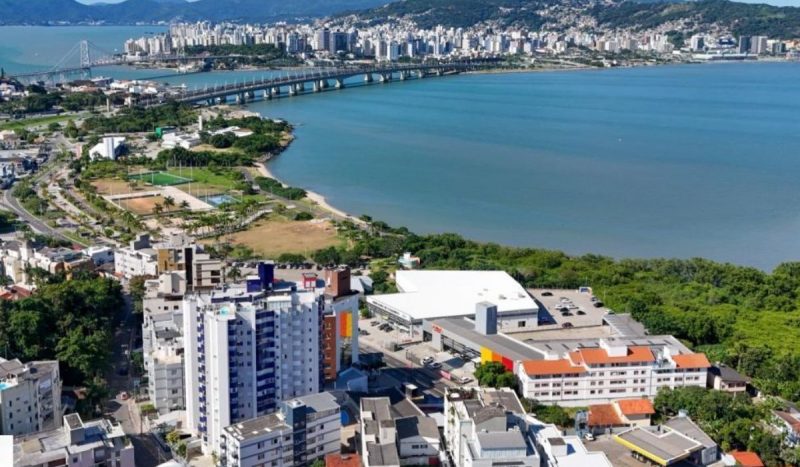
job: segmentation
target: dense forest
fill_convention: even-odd
[[[359,14],[360,18],[367,22],[381,22],[391,17],[409,17],[414,19],[418,26],[425,28],[432,28],[438,25],[442,25],[446,27],[469,27],[475,24],[486,21],[496,21],[501,24],[522,26],[532,29],[539,29],[545,20],[534,11],[545,5],[559,3],[551,0],[407,0],[389,3],[385,5]]]
[[[107,117],[99,115],[88,118],[84,121],[81,128],[86,132],[109,133],[153,132],[157,127],[177,126],[178,127],[187,126],[196,122],[197,113],[191,106],[174,102],[169,102],[164,105],[147,108],[136,107],[124,109],[113,117]]]

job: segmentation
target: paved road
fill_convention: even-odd
[[[27,211],[16,198],[11,195],[12,189],[8,189],[3,194],[2,204],[16,214],[36,232],[65,240],[75,244],[75,241],[63,235],[56,229],[51,227]]]
[[[393,377],[401,381],[412,381],[420,387],[427,390],[437,396],[442,397],[445,393],[447,388],[457,387],[456,384],[443,378],[433,370],[415,365],[410,361],[399,358],[384,350],[375,348],[361,342],[359,344],[360,349],[369,352],[382,352],[384,355],[384,361],[389,368],[384,370]]]

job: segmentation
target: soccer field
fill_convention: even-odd
[[[192,179],[163,172],[152,172],[148,173],[145,173],[133,175],[129,175],[131,179],[140,180],[158,186],[170,186],[183,184],[192,182]]]

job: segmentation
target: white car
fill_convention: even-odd
[[[429,356],[422,359],[422,363],[423,365],[427,365],[433,362],[434,360],[434,358],[430,356]]]
[[[584,434],[584,439],[587,441],[594,441],[595,439],[594,435],[590,432],[588,432]]]

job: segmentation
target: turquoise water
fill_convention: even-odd
[[[297,124],[296,142],[269,166],[280,179],[322,193],[333,205],[357,215],[366,214],[420,232],[456,231],[470,238],[514,245],[554,248],[573,253],[593,252],[620,257],[706,257],[769,269],[782,261],[800,259],[800,88],[800,64],[762,63],[666,67],[577,72],[466,76],[373,86],[255,104],[251,108]]]
[[[800,259],[800,63],[755,63],[523,74],[465,76],[369,86],[253,104],[251,109],[295,123],[297,140],[269,166],[281,180],[322,193],[333,205],[357,215],[362,213],[421,232],[455,231],[471,238],[513,245],[557,248],[572,253],[599,253],[620,257],[706,257],[769,269],[782,261]],[[44,67],[84,37],[108,50],[121,49],[123,40],[159,30],[153,27],[79,27],[71,28],[0,28],[0,65],[13,72]],[[191,87],[258,78],[270,73],[255,71],[176,76],[162,80]],[[152,76],[154,71],[117,67],[94,72],[124,78]]]

